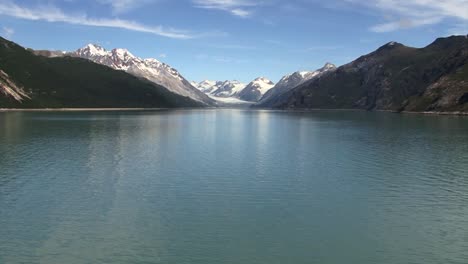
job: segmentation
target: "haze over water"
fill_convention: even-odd
[[[198,263],[202,264],[241,263],[269,264],[276,263],[468,263],[468,121],[467,117],[408,115],[381,113],[330,111],[296,112],[254,111],[225,109],[140,112],[86,112],[0,113],[0,263]]]

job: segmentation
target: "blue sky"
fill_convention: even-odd
[[[139,57],[154,57],[178,69],[187,79],[199,81],[206,79],[217,80],[236,79],[247,83],[258,76],[264,76],[276,82],[285,74],[299,70],[314,70],[328,62],[341,65],[369,52],[390,41],[397,41],[410,46],[423,47],[438,37],[468,33],[468,0],[377,0],[373,1],[351,0],[287,0],[116,0],[0,0],[0,34],[24,46],[36,49],[75,50],[89,43],[97,43],[108,49],[117,48],[126,48]]]

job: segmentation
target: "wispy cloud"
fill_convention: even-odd
[[[252,8],[259,5],[259,1],[247,0],[192,0],[195,5],[195,7],[207,9],[213,9],[226,11],[236,16],[241,17],[246,17],[250,16],[253,12]]]
[[[32,8],[21,6],[9,1],[0,1],[0,15],[8,16],[28,20],[54,22],[59,22],[71,24],[98,27],[116,28],[140,32],[148,33],[165,37],[179,39],[186,39],[195,38],[202,35],[206,35],[206,33],[196,34],[183,30],[168,28],[161,26],[151,26],[138,23],[134,21],[110,18],[91,18],[84,14],[68,14],[56,7],[49,5],[43,5]]]
[[[15,32],[16,31],[12,28],[4,26],[2,29],[2,31],[3,35],[7,38],[11,38]]]
[[[98,0],[99,3],[110,5],[114,14],[119,14],[126,13],[133,10],[141,7],[147,4],[149,4],[157,2],[157,0]]]
[[[389,32],[401,29],[412,28],[427,25],[432,25],[437,24],[447,19],[452,19],[464,22],[468,21],[468,0],[383,0],[367,1],[353,0],[341,0],[347,3],[366,7],[375,10],[377,10],[386,21],[371,27],[370,30],[374,32]]]

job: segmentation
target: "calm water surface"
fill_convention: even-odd
[[[0,263],[77,263],[262,264],[357,263],[361,264],[396,263],[468,263],[468,117],[430,116],[356,112],[322,112],[302,113],[232,110],[186,110],[180,111],[84,113],[0,113]]]

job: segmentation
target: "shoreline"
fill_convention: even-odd
[[[370,111],[362,109],[285,109],[263,108],[246,108],[242,107],[236,108],[234,104],[233,106],[221,107],[215,108],[211,107],[207,108],[30,108],[32,109],[24,108],[0,108],[0,113],[3,112],[95,112],[130,111],[149,111],[172,110],[181,110],[196,109],[200,110],[229,109],[245,109],[262,111],[295,112],[303,112],[326,111],[340,111],[361,112],[359,111],[368,112],[380,112],[400,114],[423,115],[431,115],[435,116],[439,115],[448,116],[468,116],[468,112],[452,111],[453,112],[427,111],[420,112],[410,111],[401,111],[401,112],[389,110],[376,110]]]
[[[25,108],[0,108],[0,112],[95,112],[118,111],[155,111],[159,110],[180,109],[185,109],[183,108],[33,108],[29,109]]]
[[[325,109],[321,108],[301,109],[294,109],[286,108],[282,109],[268,108],[251,108],[252,110],[273,111],[279,111],[279,112],[283,111],[300,112],[331,111],[362,112],[367,112],[371,113],[376,112],[380,112],[398,114],[426,115],[439,116],[437,115],[448,116],[468,116],[468,112],[454,111],[449,112],[433,111],[424,111],[420,112],[412,111],[405,111],[383,110],[373,110],[341,108],[335,108]]]

